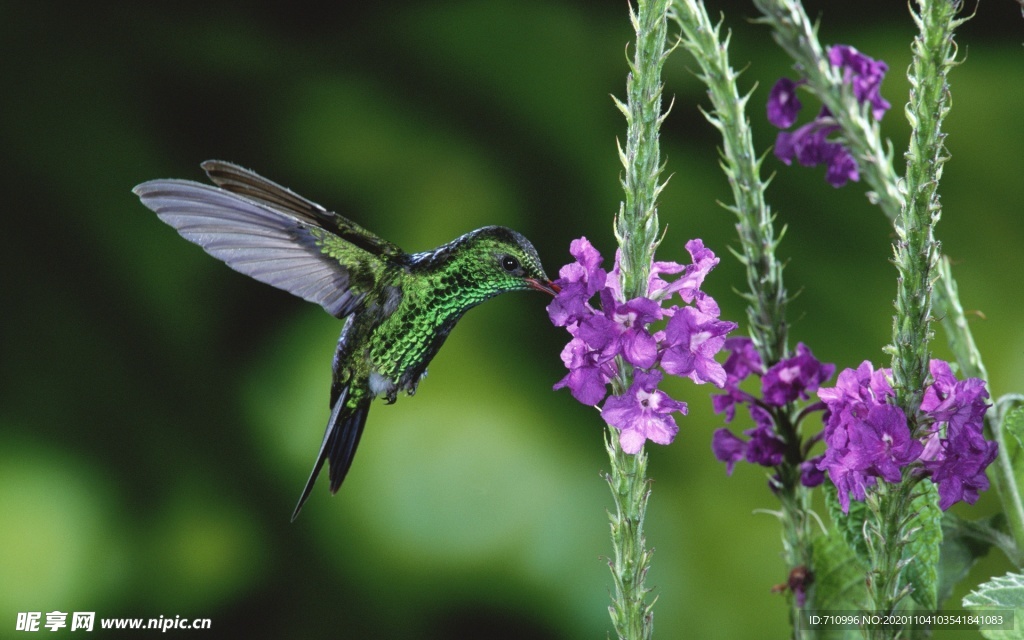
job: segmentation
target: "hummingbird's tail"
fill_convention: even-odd
[[[316,462],[306,484],[291,518],[294,522],[308,498],[325,461],[329,462],[330,490],[332,494],[336,493],[350,468],[361,435],[365,425],[372,396],[359,399],[349,398],[349,387],[345,387],[335,401]]]

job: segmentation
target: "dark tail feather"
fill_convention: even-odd
[[[330,490],[332,494],[337,492],[350,467],[367,418],[371,398],[367,398],[359,402],[354,409],[346,407],[349,391],[345,389],[338,397],[333,408],[317,459],[291,518],[293,522],[298,516],[313,487],[325,461],[329,461]]]

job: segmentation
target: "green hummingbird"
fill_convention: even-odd
[[[144,204],[186,239],[235,270],[321,306],[330,314],[344,321],[334,358],[330,400],[331,412],[319,453],[291,519],[295,521],[325,462],[329,461],[330,491],[336,493],[349,470],[373,399],[381,395],[391,405],[401,390],[413,395],[429,364],[459,319],[471,308],[504,292],[532,289],[555,295],[559,288],[548,279],[534,246],[523,235],[502,226],[487,226],[465,234],[434,250],[410,254],[353,222],[249,170],[224,161],[210,160],[201,165],[216,187],[188,180],[167,179],[147,181],[133,188]]]

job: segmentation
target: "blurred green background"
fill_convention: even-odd
[[[216,638],[602,638],[608,634],[607,489],[598,472],[607,468],[599,416],[550,386],[564,374],[558,356],[567,336],[547,322],[542,295],[506,295],[468,314],[434,362],[416,398],[374,407],[351,476],[333,499],[321,481],[297,523],[288,520],[323,435],[333,350],[340,323],[313,306],[235,273],[180,238],[136,201],[131,186],[157,176],[201,179],[200,160],[220,157],[255,169],[415,252],[487,223],[509,225],[530,237],[555,275],[572,238],[585,234],[611,259],[611,218],[621,198],[615,140],[625,127],[608,94],[624,95],[626,45],[632,38],[625,2],[498,0],[489,2],[173,3],[0,4],[0,161],[5,223],[0,239],[3,291],[0,342],[0,637],[12,635],[17,611],[95,611],[99,617],[210,617]],[[984,313],[971,319],[997,394],[1024,390],[1024,333],[1020,321],[1024,114],[1020,8],[1012,1],[983,2],[958,39],[966,63],[954,71],[940,239],[954,262],[964,307]],[[674,445],[649,448],[654,491],[648,521],[658,638],[786,637],[786,608],[770,587],[785,580],[776,521],[763,470],[742,465],[730,479],[709,452],[710,435],[722,422],[709,411],[708,388],[672,382],[669,391],[691,404]],[[824,182],[822,169],[786,168],[770,156],[764,174],[778,171],[768,195],[787,233],[779,251],[791,292],[792,337],[841,367],[885,359],[895,287],[889,224],[855,183],[837,191]],[[699,236],[724,259],[705,284],[728,318],[743,320],[743,273],[727,249],[736,247],[732,218],[715,203],[730,196],[717,162],[717,136],[696,108],[707,103],[686,52],[677,50],[665,68],[666,95],[676,97],[661,146],[673,176],[660,208],[669,233],[658,256],[683,261],[685,241]],[[882,92],[895,106],[883,122],[901,168],[908,127],[902,115],[913,25],[904,2],[806,3],[826,43],[846,42],[892,65]],[[775,78],[792,72],[747,3],[709,3],[734,31],[732,58],[746,88],[759,83],[750,110],[760,150],[774,142],[762,105]],[[995,553],[971,572],[972,585],[1008,567]],[[994,494],[959,512],[974,517],[998,509]],[[947,354],[940,329],[935,350]]]

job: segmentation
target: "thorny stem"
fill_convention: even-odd
[[[898,603],[910,593],[910,587],[902,583],[900,577],[907,561],[903,556],[908,541],[906,529],[909,520],[908,514],[914,483],[908,478],[898,484],[879,483],[877,490],[870,493],[867,498],[868,513],[872,515],[865,527],[865,541],[872,561],[867,580],[868,591],[872,598],[872,609],[880,616],[895,614]],[[900,627],[879,626],[868,630],[867,637],[873,640],[882,640],[899,637]]]
[[[636,41],[627,82],[627,102],[614,101],[627,120],[626,145],[618,148],[624,171],[622,182],[625,198],[615,219],[615,233],[621,252],[622,290],[626,300],[647,295],[649,271],[659,234],[656,200],[665,184],[659,181],[662,168],[658,139],[660,125],[664,117],[661,110],[661,68],[671,49],[666,49],[668,0],[638,0],[636,11],[630,6],[630,17],[636,33]],[[653,634],[653,601],[648,604],[644,580],[650,565],[651,551],[647,549],[643,531],[645,513],[650,491],[646,473],[647,456],[643,449],[635,455],[625,454],[620,447],[617,430],[609,426],[606,442],[612,470],[606,475],[615,503],[615,512],[609,514],[614,557],[610,564],[615,585],[613,602],[609,609],[613,624],[620,640],[648,640]],[[620,394],[627,390],[633,373],[620,357],[618,379],[613,381],[613,393]]]

